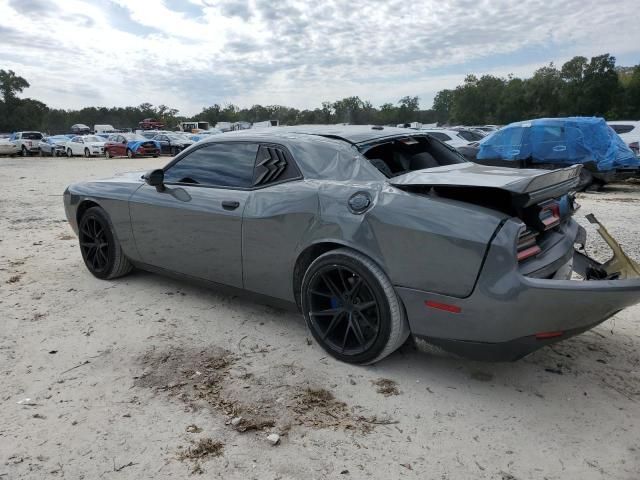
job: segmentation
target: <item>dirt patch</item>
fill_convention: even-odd
[[[285,364],[270,370],[271,382],[267,382],[263,376],[247,372],[247,365],[243,365],[243,358],[236,356],[225,350],[205,351],[191,352],[184,350],[172,350],[168,353],[152,352],[143,357],[144,373],[134,381],[137,386],[165,392],[171,397],[184,402],[194,411],[203,408],[210,408],[227,416],[225,424],[241,433],[255,431],[273,431],[285,436],[294,425],[315,428],[331,428],[368,433],[376,425],[396,423],[392,420],[364,415],[359,406],[351,407],[335,398],[334,394],[325,388],[309,385],[304,375],[295,375],[301,379],[299,384],[287,384],[293,373],[300,373],[301,369],[291,364]],[[396,383],[389,380],[388,388],[393,391]]]
[[[56,237],[60,240],[74,240],[76,237],[72,235],[68,234],[61,234]]]
[[[21,279],[21,275],[14,275],[12,276],[5,282],[10,284],[12,283],[16,283],[20,281]]]
[[[178,453],[178,460],[197,459],[201,459],[209,457],[217,457],[223,455],[224,445],[222,442],[208,438],[201,438],[186,449],[184,449]]]
[[[201,474],[206,473],[202,467],[201,462],[206,461],[212,458],[221,456],[223,454],[224,446],[222,442],[208,438],[201,438],[185,449],[181,449],[177,454],[178,461],[188,461],[192,462],[191,474]]]
[[[400,393],[397,384],[394,380],[383,378],[379,379],[371,382],[377,387],[376,391],[381,394],[387,397],[390,396],[399,395]]]

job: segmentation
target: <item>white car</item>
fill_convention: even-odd
[[[638,156],[640,156],[640,121],[612,121],[607,123],[623,140],[634,152]]]
[[[18,154],[18,148],[16,144],[12,141],[11,141],[9,136],[0,138],[0,155],[10,155],[12,156]]]
[[[449,129],[437,128],[423,129],[418,130],[421,132],[425,132],[437,139],[442,141],[446,143],[455,148],[463,146],[467,146],[470,142],[463,137],[458,131]]]
[[[101,137],[93,135],[89,135],[85,136],[78,136],[72,137],[65,145],[67,157],[78,156],[83,156],[87,157],[98,156],[102,156],[104,152],[105,139]]]

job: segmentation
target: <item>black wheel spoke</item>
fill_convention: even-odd
[[[358,294],[361,286],[362,286],[363,282],[362,278],[358,276],[355,278],[354,285],[353,283],[351,290],[350,288],[349,294],[350,296],[355,298]]]
[[[326,274],[321,276],[322,279],[333,296],[338,298],[342,298],[342,296],[339,290],[331,279]]]
[[[349,332],[351,327],[351,323],[347,323],[347,327],[346,327],[342,343],[341,352],[344,353],[346,346],[347,341]]]
[[[312,316],[332,316],[340,313],[344,310],[341,308],[330,308],[332,309],[328,309],[314,312],[312,310],[309,314]]]
[[[338,277],[339,277],[343,287],[343,291],[344,291],[346,295],[349,291],[350,290],[347,282],[345,279],[343,274],[344,270],[340,268],[338,268],[337,271]]]
[[[373,330],[377,331],[377,327],[372,324],[366,317],[365,315],[358,311],[355,311],[354,314],[354,318],[356,314],[358,316],[359,316],[363,323],[366,324],[367,327]]]
[[[316,289],[311,289],[310,292],[311,294],[316,295],[322,296],[328,298],[335,298],[333,297],[335,296],[330,293],[323,292],[319,291]]]
[[[368,309],[377,305],[376,301],[371,301],[355,305],[355,307],[353,307],[359,311],[362,311]]]
[[[354,314],[350,314],[349,318],[351,326],[355,335],[357,340],[362,347],[366,344],[366,341],[360,325],[359,321],[356,319]]]
[[[337,326],[340,322],[341,319],[344,318],[344,312],[340,312],[334,316],[329,324],[329,325],[322,336],[323,340],[327,338],[327,337]]]

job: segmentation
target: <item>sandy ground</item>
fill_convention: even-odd
[[[636,479],[640,477],[640,307],[630,308],[590,332],[538,352],[518,362],[498,364],[467,361],[410,344],[374,367],[356,367],[336,362],[311,341],[300,316],[141,271],[116,281],[98,281],[84,268],[75,237],[65,221],[61,195],[66,185],[78,180],[162,165],[164,159],[4,159],[0,160],[0,374],[0,480],[23,478],[120,479],[183,478],[203,472],[203,478],[260,479],[385,478],[458,479]],[[640,256],[640,185],[617,185],[605,193],[581,195],[582,214],[595,212],[637,260]],[[280,443],[273,447],[266,438],[272,431],[281,435]]]

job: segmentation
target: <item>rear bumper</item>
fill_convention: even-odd
[[[155,156],[160,154],[160,150],[155,148],[137,148],[134,153],[139,156]]]
[[[412,333],[435,344],[464,355],[492,360],[512,360],[517,359],[545,345],[576,335],[604,321],[619,311],[640,301],[640,278],[620,280],[561,280],[550,278],[532,278],[521,274],[513,260],[513,241],[516,222],[508,221],[497,235],[489,250],[484,266],[471,295],[465,298],[457,298],[400,287],[395,287],[405,306]],[[446,310],[431,307],[442,304],[456,308]]]

